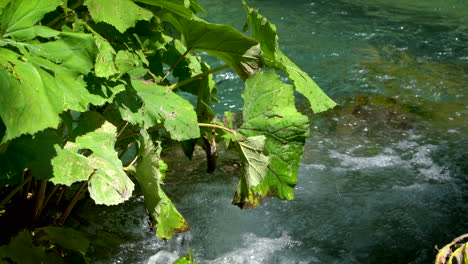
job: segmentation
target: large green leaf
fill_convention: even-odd
[[[78,181],[89,180],[89,188],[90,195],[97,204],[112,205],[122,203],[130,197],[133,191],[134,185],[123,170],[122,164],[114,148],[117,132],[115,126],[108,122],[104,122],[101,127],[93,131],[77,137],[75,143],[69,142],[64,149],[57,149],[58,154],[52,161],[54,169],[54,177],[50,180],[57,184],[62,184],[69,185]]]
[[[4,39],[7,44],[20,50],[20,54],[5,48],[0,48],[0,64],[0,110],[0,115],[6,125],[7,130],[2,142],[6,141],[24,134],[32,134],[49,127],[56,127],[60,122],[59,114],[65,110],[85,111],[89,104],[100,105],[111,100],[113,95],[122,90],[123,86],[106,87],[106,92],[89,90],[83,76],[87,75],[93,68],[98,50],[92,35],[79,33],[61,33],[55,41],[41,43],[17,42],[10,39]]]
[[[155,147],[148,133],[144,130],[141,130],[142,138],[143,139],[140,146],[140,151],[141,159],[136,168],[136,177],[141,186],[145,201],[146,207],[152,219],[152,224],[157,227],[157,236],[166,239],[170,239],[174,234],[187,231],[189,227],[187,222],[177,210],[171,201],[164,192],[161,187],[164,179],[167,166],[160,158],[160,154],[162,149],[159,145]]]
[[[269,162],[265,178],[256,186],[250,186],[251,195],[246,196],[237,193],[233,202],[241,207],[254,207],[258,205],[259,200],[267,196],[273,196],[283,199],[294,199],[293,187],[297,184],[297,173],[306,138],[308,134],[308,118],[297,111],[294,104],[294,94],[291,86],[281,82],[280,77],[272,71],[258,73],[247,80],[245,90],[242,96],[244,100],[243,114],[244,122],[239,131],[243,136],[250,137],[262,135],[266,137],[265,150],[269,157]],[[257,143],[256,152],[260,151],[260,143]],[[253,179],[259,179],[258,175]]]
[[[150,11],[140,7],[133,2],[129,0],[120,0],[116,1],[112,0],[85,0],[84,3],[88,8],[90,14],[96,23],[99,22],[104,22],[114,26],[118,30],[123,34],[127,29],[135,26],[138,20],[145,20],[149,21],[153,16],[153,15]]]
[[[278,43],[278,38],[275,25],[272,24],[255,9],[249,7],[244,0],[242,1],[248,16],[248,24],[252,29],[254,38],[261,44],[261,48],[264,54],[265,61],[266,65],[270,67],[284,70],[293,84],[296,90],[304,95],[310,103],[312,110],[316,113],[324,111],[334,107],[336,103],[328,97],[310,77],[307,73],[303,71],[285,55],[280,51]]]
[[[132,85],[135,89],[143,101],[143,110],[142,112],[146,127],[150,127],[155,125],[164,121],[164,127],[170,134],[172,139],[177,140],[183,140],[200,137],[196,113],[193,108],[193,105],[175,93],[166,88],[152,83],[148,83],[141,81],[132,81]]]
[[[162,17],[172,24],[182,35],[182,40],[189,50],[197,50],[205,52],[222,60],[232,67],[243,80],[257,72],[262,67],[260,44],[255,40],[242,34],[231,26],[227,25],[213,24],[198,18],[186,18],[167,13]]]
[[[0,17],[0,37],[3,38],[7,37],[9,34],[13,34],[18,31],[29,28],[33,26],[43,18],[45,14],[54,10],[62,3],[62,0],[15,0],[10,2],[3,11],[4,14]]]

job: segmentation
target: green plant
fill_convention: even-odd
[[[161,138],[169,136],[171,140],[183,142],[185,152],[190,156],[196,144],[205,148],[210,172],[215,168],[217,140],[223,136],[231,150],[238,151],[242,165],[242,173],[233,203],[243,208],[258,206],[261,200],[269,196],[293,200],[293,189],[297,182],[297,172],[308,130],[308,118],[297,111],[294,104],[293,87],[308,99],[314,112],[325,111],[335,105],[305,73],[280,51],[275,26],[243,1],[253,36],[249,37],[227,25],[211,24],[195,16],[204,11],[195,0],[2,0],[0,6],[0,176],[2,217],[19,216],[24,221],[15,223],[19,228],[51,223],[63,226],[74,206],[86,193],[98,204],[115,205],[124,202],[133,194],[135,180],[140,185],[158,237],[167,239],[176,233],[187,231],[188,225],[161,187],[167,166],[161,158]],[[213,73],[230,67],[245,81],[243,123],[238,129],[218,121],[210,105],[217,102]],[[204,52],[224,61],[225,65],[214,68],[202,60],[197,51]],[[284,71],[293,85],[284,84],[274,70],[261,71],[265,67]],[[194,104],[181,96],[180,92],[190,93],[196,98]]]

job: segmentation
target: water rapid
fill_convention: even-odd
[[[268,200],[259,209],[242,211],[230,204],[238,180],[232,176],[239,169],[236,159],[228,155],[221,161],[220,169],[214,174],[206,174],[201,157],[189,165],[187,160],[172,160],[165,189],[191,226],[190,232],[178,235],[170,241],[158,240],[150,231],[141,196],[136,196],[123,206],[96,209],[86,229],[97,236],[91,251],[92,263],[169,263],[186,254],[189,247],[193,250],[197,263],[217,264],[328,263],[433,263],[436,245],[442,246],[458,235],[468,232],[468,165],[467,73],[468,65],[468,7],[465,1],[453,0],[447,1],[437,0],[409,3],[401,0],[381,1],[350,0],[332,1],[310,0],[256,0],[248,2],[277,25],[282,50],[314,78],[317,83],[341,105],[328,113],[314,115],[309,112],[303,99],[299,98],[296,106],[310,117],[312,133],[306,144],[294,201]],[[239,0],[198,0],[208,13],[202,17],[212,22],[232,24],[240,30],[246,20]],[[215,75],[222,104],[214,106],[217,112],[242,110],[242,82],[229,70]],[[214,65],[220,62],[207,58]]]

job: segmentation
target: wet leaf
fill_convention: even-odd
[[[174,234],[187,231],[189,227],[187,222],[177,210],[171,201],[164,192],[161,187],[164,179],[167,166],[160,158],[160,153],[162,149],[159,145],[155,147],[148,133],[142,129],[141,134],[143,139],[141,143],[140,153],[141,159],[136,168],[136,177],[141,186],[145,201],[146,207],[152,219],[152,223],[157,229],[157,236],[166,239],[170,239]]]
[[[286,56],[280,51],[278,43],[278,38],[275,25],[272,24],[255,9],[249,7],[244,0],[242,0],[243,4],[248,15],[248,24],[251,28],[255,39],[261,44],[261,48],[264,56],[266,65],[270,67],[284,70],[293,84],[296,90],[305,96],[308,100],[311,106],[312,110],[316,113],[322,112],[334,107],[336,103],[328,97],[310,77],[308,74],[303,71]]]
[[[195,262],[192,250],[189,247],[189,253],[186,255],[173,262],[173,264],[195,264]]]
[[[154,16],[150,11],[140,7],[133,2],[129,0],[121,0],[117,1],[109,0],[85,0],[83,5],[87,6],[90,14],[96,23],[99,22],[104,22],[114,26],[119,32],[124,33],[127,29],[135,26],[137,21],[142,20],[148,21]]]
[[[308,136],[308,118],[297,111],[295,107],[293,90],[291,86],[281,82],[280,77],[272,71],[258,73],[247,80],[245,90],[242,96],[244,100],[243,114],[244,122],[239,131],[244,137],[265,136],[265,152],[270,157],[266,175],[260,184],[250,188],[252,194],[247,197],[237,194],[233,203],[242,207],[255,207],[262,198],[272,196],[289,200],[294,198],[293,188],[297,183],[297,174],[306,137]]]

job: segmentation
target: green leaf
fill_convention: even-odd
[[[193,252],[189,247],[189,253],[186,255],[173,262],[173,264],[195,264],[194,255],[193,256]]]
[[[146,207],[152,219],[152,224],[157,227],[157,236],[166,239],[170,239],[174,234],[187,231],[189,227],[186,221],[174,206],[172,202],[162,190],[161,185],[164,179],[167,166],[160,158],[160,153],[162,149],[159,145],[155,146],[146,130],[141,130],[142,139],[140,150],[141,160],[136,168],[136,177],[142,189],[145,200]]]
[[[127,29],[135,26],[137,21],[141,20],[145,20],[149,21],[153,16],[153,15],[150,11],[140,7],[133,2],[129,0],[121,0],[117,1],[111,0],[85,0],[84,5],[88,7],[89,13],[96,23],[100,22],[104,22],[114,26],[119,32],[124,33]]]
[[[95,67],[95,73],[97,77],[102,77],[107,78],[114,75],[118,73],[118,70],[114,62],[115,56],[116,56],[116,52],[110,43],[106,40],[97,36],[95,39],[99,52],[96,58]]]
[[[21,30],[31,27],[41,20],[44,16],[46,14],[56,9],[62,2],[61,0],[17,0],[13,1],[10,1],[9,5],[3,10],[4,14],[0,18],[0,34],[1,38],[5,38],[9,35]]]
[[[171,14],[166,13],[162,18],[171,23],[182,35],[182,40],[186,45],[188,50],[197,50],[205,52],[222,60],[235,70],[240,77],[244,80],[258,71],[262,65],[260,44],[255,40],[242,34],[231,26],[227,25],[213,24],[197,18],[186,18]]]
[[[265,146],[265,153],[268,153],[270,161],[267,168],[267,174],[261,183],[250,188],[252,194],[246,197],[237,193],[233,203],[242,207],[256,207],[260,199],[271,196],[289,200],[294,198],[293,188],[297,183],[297,174],[306,137],[308,136],[308,118],[297,111],[295,107],[293,90],[291,86],[281,82],[280,77],[272,71],[258,73],[247,80],[245,90],[242,96],[244,100],[243,114],[244,122],[239,131],[243,136],[250,137],[262,135],[266,137]]]
[[[273,68],[284,70],[293,84],[296,90],[305,96],[309,102],[313,111],[316,113],[322,112],[334,107],[336,103],[328,97],[312,79],[286,56],[280,51],[278,43],[278,38],[275,25],[272,24],[255,9],[248,7],[245,0],[241,0],[244,6],[248,16],[248,24],[252,28],[253,36],[261,45],[265,60],[266,65]]]
[[[145,125],[145,127],[150,127],[155,125],[164,121],[164,127],[170,134],[172,139],[180,141],[200,137],[200,135],[196,113],[193,108],[193,105],[175,93],[164,87],[154,84],[141,81],[132,81],[133,86],[143,101],[143,110]]]
[[[31,235],[29,231],[23,230],[16,236],[12,238],[9,244],[0,247],[0,260],[4,258],[10,259],[15,263],[44,263],[46,256],[45,248],[34,245],[32,239]]]
[[[40,236],[42,240],[45,240],[52,244],[60,246],[62,248],[79,252],[84,254],[87,250],[90,244],[89,240],[84,233],[78,231],[71,228],[63,227],[59,227],[50,226],[46,227],[38,228],[34,231]]]
[[[247,207],[257,207],[258,203],[251,189],[260,184],[264,179],[266,175],[269,162],[269,157],[264,155],[265,136],[261,135],[259,136],[255,136],[244,139],[237,139],[240,157],[242,165],[242,174],[235,196],[234,204],[241,204],[246,203]]]
[[[19,183],[20,178],[25,168],[29,168],[29,173],[39,180],[49,179],[53,173],[51,161],[57,154],[54,145],[61,144],[62,138],[56,130],[50,129],[38,133],[33,137],[29,135],[24,135],[10,142],[5,152],[0,154],[0,187],[7,185],[5,184],[13,185]]]
[[[121,203],[128,199],[131,195],[133,191],[134,185],[123,170],[122,164],[114,148],[117,132],[115,126],[106,121],[96,130],[77,137],[75,143],[69,142],[64,149],[58,149],[57,157],[52,160],[54,171],[54,177],[50,180],[57,184],[62,184],[69,185],[75,182],[89,179],[89,191],[96,204],[113,205]]]
[[[42,26],[34,26],[32,27],[26,28],[5,34],[4,37],[10,37],[16,40],[22,41],[26,40],[30,40],[36,37],[38,37],[49,38],[58,36],[60,33],[60,31],[57,31],[48,27]]]
[[[0,49],[0,58],[5,56],[6,60],[4,58],[0,59],[0,84],[0,115],[6,125],[7,130],[2,142],[15,138],[23,134],[32,134],[49,127],[56,127],[60,122],[60,113],[66,110],[86,111],[88,104],[101,105],[111,100],[116,93],[122,90],[123,86],[106,87],[106,94],[101,90],[93,91],[94,87],[87,87],[84,77],[93,68],[98,50],[92,35],[79,33],[61,33],[58,40],[42,43],[23,43],[8,41],[8,44],[20,50],[20,54],[4,48]]]
[[[194,17],[194,10],[197,12],[204,11],[198,4],[196,1],[190,0],[192,1],[182,0],[137,0],[134,2],[137,2],[144,3],[149,5],[161,7],[166,9],[178,15],[185,17]],[[194,9],[193,11],[191,8],[192,6]]]

